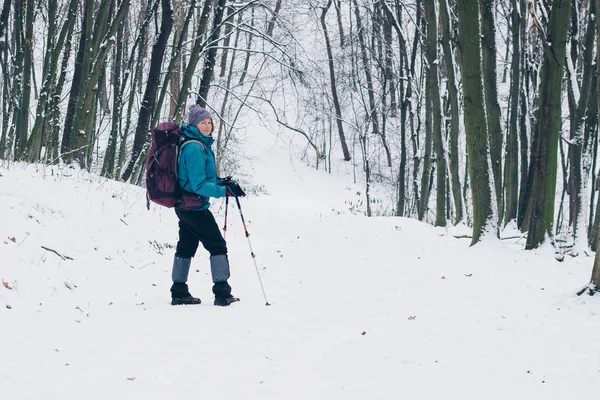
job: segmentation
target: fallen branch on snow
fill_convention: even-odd
[[[44,246],[41,246],[41,248],[47,251],[53,252],[54,253],[59,256],[62,260],[72,260],[74,259],[68,256],[64,256],[55,250],[49,248]]]
[[[577,292],[577,296],[581,296],[583,294],[587,291],[590,296],[594,296],[596,293],[600,291],[596,286],[590,283]]]

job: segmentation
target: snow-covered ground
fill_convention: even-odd
[[[193,262],[189,283],[192,294],[203,299],[203,305],[174,307],[169,304],[170,270],[177,237],[177,222],[173,211],[154,206],[147,212],[143,189],[104,179],[74,169],[15,164],[0,164],[0,395],[2,399],[145,399],[462,399],[538,399],[597,398],[600,378],[600,298],[575,295],[589,280],[593,259],[590,254],[557,262],[550,247],[524,252],[524,239],[488,240],[471,248],[469,239],[455,237],[470,233],[465,227],[438,229],[411,219],[385,217],[369,219],[354,212],[363,190],[346,175],[313,170],[290,156],[288,145],[257,131],[246,143],[237,176],[251,194],[241,202],[259,272],[270,307],[266,303],[236,206],[230,203],[227,228],[234,294],[243,300],[226,309],[213,306],[207,253],[201,248]],[[220,225],[224,222],[224,201],[214,199],[212,208]]]

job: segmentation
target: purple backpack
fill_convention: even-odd
[[[201,141],[186,138],[180,134],[178,124],[174,122],[163,122],[151,130],[151,145],[147,160],[146,171],[146,193],[148,210],[151,200],[155,203],[169,208],[176,207],[190,210],[201,208],[208,199],[185,191],[180,187],[177,171],[181,151],[186,144],[193,142],[201,144],[206,154],[206,147]]]

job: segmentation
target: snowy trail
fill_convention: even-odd
[[[169,305],[170,268],[176,236],[176,220],[171,210],[146,210],[141,189],[75,172],[65,176],[17,166],[0,169],[0,235],[0,277],[10,288],[0,285],[0,393],[8,399],[104,399],[108,398],[179,399],[217,398],[256,399],[365,399],[446,397],[468,399],[560,399],[592,395],[600,382],[599,299],[573,295],[588,280],[593,258],[584,256],[557,263],[548,249],[527,253],[512,241],[491,240],[473,247],[449,231],[404,218],[366,218],[349,212],[360,188],[300,164],[285,163],[286,154],[276,150],[269,159],[253,159],[243,168],[248,185],[264,185],[265,194],[251,196],[241,201],[259,269],[271,307],[266,307],[235,205],[230,205],[227,237],[230,251],[233,290],[243,301],[227,309],[212,306],[207,256],[200,251],[192,264],[189,289],[203,300],[202,306],[174,307]],[[216,201],[214,207],[218,222],[223,223],[223,204]],[[42,244],[74,259],[66,260],[41,248]]]

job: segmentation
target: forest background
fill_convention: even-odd
[[[292,131],[304,144],[303,162],[329,172],[343,158],[365,190],[360,199],[367,215],[408,216],[440,226],[462,223],[472,227],[472,245],[486,235],[498,236],[509,223],[526,235],[526,249],[533,249],[548,241],[556,248],[557,258],[597,249],[600,212],[597,196],[598,106],[597,51],[599,32],[596,17],[597,1],[454,0],[308,0],[3,0],[0,16],[1,117],[0,152],[1,160],[78,166],[108,178],[143,185],[151,127],[164,120],[183,121],[188,104],[195,102],[209,109],[217,121],[216,146],[219,174],[235,173],[238,139],[252,120],[275,134]],[[592,285],[600,285],[600,266],[592,273]],[[384,188],[374,195],[372,187]]]

